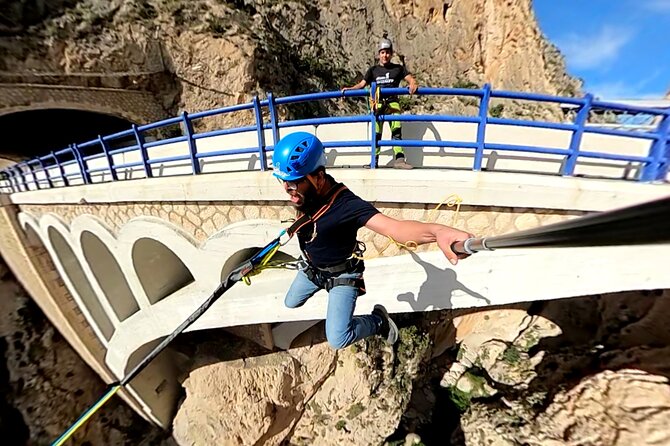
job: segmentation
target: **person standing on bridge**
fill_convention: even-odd
[[[400,243],[414,242],[418,245],[435,242],[452,264],[468,256],[455,254],[450,247],[454,242],[468,239],[473,235],[444,225],[410,220],[397,220],[381,213],[370,203],[358,197],[326,172],[326,161],[323,144],[316,136],[305,132],[298,132],[287,135],[276,143],[273,158],[273,175],[279,180],[297,211],[297,235],[306,266],[298,272],[285,298],[285,305],[290,308],[300,307],[320,289],[328,290],[328,305],[326,319],[326,334],[329,344],[336,349],[343,348],[361,339],[377,334],[384,336],[389,344],[396,343],[398,336],[397,327],[382,305],[375,305],[372,314],[353,317],[357,297],[366,293],[363,279],[364,263],[361,257],[365,246],[357,240],[357,230],[364,226],[379,234],[390,237]]]
[[[392,43],[385,32],[378,46],[378,54],[379,64],[369,68],[361,81],[350,87],[342,87],[341,92],[354,89],[361,89],[375,81],[380,88],[398,88],[402,79],[409,83],[409,93],[414,94],[418,87],[418,83],[412,74],[402,65],[391,62],[394,52]],[[383,97],[378,101],[374,95],[375,100],[371,101],[375,115],[400,114],[401,110],[398,97],[394,96]],[[395,157],[393,167],[400,169],[413,169],[406,161],[404,152],[401,146],[393,146]],[[393,140],[402,140],[402,127],[400,121],[390,121],[389,124]],[[382,124],[378,120],[375,125],[376,141],[380,141],[382,134]],[[376,156],[377,165],[381,149],[377,145]]]

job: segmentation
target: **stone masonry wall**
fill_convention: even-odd
[[[114,232],[118,232],[122,226],[133,218],[143,216],[157,217],[172,223],[191,235],[197,243],[202,243],[208,238],[229,224],[251,219],[265,219],[287,221],[295,216],[291,207],[282,202],[218,202],[203,201],[197,202],[129,203],[68,205],[22,205],[20,209],[37,217],[46,213],[54,213],[70,224],[79,215],[89,214],[100,218]],[[488,207],[462,205],[456,214],[455,207],[442,206],[437,212],[433,212],[435,205],[376,203],[377,207],[387,215],[400,219],[413,219],[450,225],[477,235],[493,236],[559,222],[584,213],[573,211],[524,208]],[[399,248],[395,246],[388,246],[389,242],[387,238],[363,229],[359,236],[367,245],[366,256],[375,257],[380,255],[393,256],[399,254]],[[419,250],[433,249],[428,246],[420,246]]]
[[[91,88],[63,86],[0,84],[0,115],[10,113],[16,110],[41,109],[52,107],[67,107],[119,116],[136,123],[146,123],[158,121],[167,117],[165,110],[153,95],[147,92],[98,88]]]

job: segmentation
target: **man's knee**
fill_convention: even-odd
[[[284,303],[286,307],[291,308],[296,308],[300,307],[304,304],[304,300],[302,303],[300,300],[294,298],[293,296],[287,295],[285,298]]]
[[[327,339],[330,346],[334,349],[341,349],[346,347],[351,344],[354,338],[353,334],[350,330],[344,329],[331,328],[327,327],[326,334]]]
[[[347,340],[347,339],[343,337],[334,339],[332,339],[328,336],[328,342],[331,348],[335,349],[336,350],[342,349],[348,346],[351,342]]]

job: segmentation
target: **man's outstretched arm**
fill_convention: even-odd
[[[356,84],[350,87],[342,87],[341,90],[342,91],[352,90],[364,88],[367,84],[367,83],[364,79],[362,80]]]
[[[471,234],[445,225],[434,223],[428,223],[412,220],[398,220],[387,216],[379,212],[371,218],[365,226],[369,229],[379,234],[390,237],[396,241],[403,244],[412,241],[419,245],[436,242],[441,250],[452,264],[455,265],[459,259],[467,257],[467,255],[457,254],[452,251],[451,246],[454,242],[465,240],[473,236]]]

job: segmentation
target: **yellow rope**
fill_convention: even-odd
[[[448,207],[455,207],[455,210],[452,221],[452,226],[454,226],[456,222],[462,201],[461,197],[455,194],[452,194],[443,199],[429,214],[427,219],[429,223],[433,223],[432,217],[444,204]],[[377,256],[379,256],[390,246],[394,244],[400,249],[405,249],[409,251],[414,251],[418,248],[418,244],[412,240],[402,243],[395,240],[388,235],[389,243],[378,252]],[[353,257],[362,260],[367,260],[374,257],[369,257],[353,255]]]
[[[273,268],[277,268],[279,266],[275,266],[270,263],[270,259],[274,256],[281,246],[278,244],[268,252],[258,265],[249,273],[243,277],[243,280],[246,285],[251,285],[250,277],[258,274],[265,269]],[[279,263],[278,261],[274,263]]]

